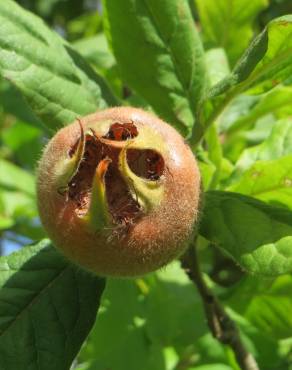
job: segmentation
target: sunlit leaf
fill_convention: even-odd
[[[236,165],[236,170],[241,173],[253,165],[256,161],[265,160],[270,160],[277,159],[283,156],[287,155],[292,154],[292,121],[291,117],[286,119],[280,120],[273,126],[271,133],[267,139],[260,144],[247,149],[243,152]]]
[[[292,114],[292,87],[288,86],[279,86],[260,96],[257,100],[254,100],[254,104],[250,110],[244,114],[239,115],[235,121],[227,129],[228,133],[232,133],[239,130],[243,129],[248,128],[254,124],[258,119],[268,114],[272,114],[278,117],[284,117]]]
[[[287,155],[276,160],[259,161],[255,162],[237,181],[228,188],[228,190],[248,195],[270,203],[282,205],[291,209],[292,209],[292,155]],[[271,146],[270,148],[271,152],[273,150]],[[276,149],[280,151],[280,148]]]
[[[200,233],[213,244],[228,254],[247,272],[264,276],[277,276],[286,273],[292,272],[292,211],[276,207],[273,207],[249,197],[234,193],[214,191],[212,192],[207,192],[205,196],[205,205],[200,227]]]
[[[35,183],[34,178],[31,174],[10,162],[0,158],[0,171],[1,175],[0,180],[0,186],[9,190],[19,190],[23,192],[32,197],[34,197],[35,191]]]
[[[228,304],[243,315],[254,325],[266,335],[275,339],[283,339],[291,336],[292,326],[292,317],[287,313],[292,311],[292,301],[291,297],[292,281],[291,275],[286,275],[278,277],[274,280],[264,280],[260,278],[252,277],[247,277],[234,287],[232,295],[227,300]]]
[[[229,96],[233,96],[238,93],[250,89],[255,93],[261,93],[268,90],[285,81],[291,76],[292,68],[292,53],[291,51],[292,43],[290,35],[292,31],[292,15],[288,15],[272,20],[266,27],[253,41],[242,57],[239,61],[230,75],[211,90],[210,96],[215,96],[227,91]]]
[[[268,0],[215,0],[196,0],[200,19],[202,26],[204,39],[208,48],[213,47],[220,47],[225,49],[228,55],[232,65],[234,65],[245,49],[253,35],[253,27],[256,16],[268,5]]]
[[[79,53],[96,67],[99,69],[109,69],[115,64],[115,60],[112,54],[109,50],[106,39],[105,35],[102,33],[98,34],[98,35],[83,39],[74,42],[74,47]]]
[[[187,1],[167,0],[147,0],[143,1],[135,0],[103,0],[106,19],[106,26],[108,35],[123,78],[133,88],[147,100],[160,115],[180,130],[183,134],[187,134],[194,123],[194,116],[206,83],[206,78],[202,46]]]
[[[53,129],[64,124],[69,123],[77,117],[93,112],[108,105],[115,104],[115,100],[104,81],[86,63],[79,54],[55,33],[50,30],[37,16],[24,10],[13,1],[8,0],[0,3],[0,74],[15,85],[23,94],[36,115],[38,115],[47,126]]]

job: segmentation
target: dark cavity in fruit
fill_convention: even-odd
[[[138,137],[138,128],[131,122],[129,123],[115,123],[111,125],[108,133],[101,138],[95,134],[93,130],[89,133],[85,135],[85,148],[83,157],[77,172],[68,185],[68,191],[69,199],[75,203],[76,207],[76,212],[81,215],[86,213],[90,203],[92,183],[96,168],[103,158],[110,158],[111,162],[106,173],[105,177],[106,197],[113,223],[117,224],[130,225],[144,213],[137,200],[137,197],[132,195],[126,183],[119,170],[118,161],[121,148],[116,147],[101,139],[106,139],[114,141],[124,141]],[[158,152],[148,149],[142,150],[129,148],[127,151],[127,161],[130,168],[136,175],[145,179],[155,181],[159,180],[164,172],[164,161],[162,157]],[[68,154],[72,157],[78,146],[78,140]]]

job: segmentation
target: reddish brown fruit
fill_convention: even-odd
[[[47,145],[39,165],[37,190],[39,211],[42,222],[49,236],[57,247],[70,259],[81,266],[102,276],[135,276],[147,273],[163,266],[184,252],[198,218],[198,211],[200,192],[200,176],[194,156],[180,135],[170,126],[153,115],[138,109],[125,107],[108,109],[83,118],[60,130]]]

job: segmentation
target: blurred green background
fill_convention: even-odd
[[[96,324],[73,367],[79,370],[222,370],[238,369],[231,351],[214,340],[209,332],[203,316],[202,305],[194,287],[189,281],[177,262],[163,270],[139,280],[109,280]],[[35,198],[35,169],[43,147],[51,135],[34,115],[16,89],[6,81],[0,79],[0,253],[5,254],[46,236],[38,219]],[[287,317],[287,312],[292,312],[291,292],[292,276],[283,276],[274,280],[261,281],[244,275],[232,261],[205,245],[202,240],[201,249],[204,271],[210,276],[209,283],[225,304],[230,314],[236,321],[241,329],[247,346],[256,356],[262,370],[292,370],[292,318]],[[92,0],[18,0],[19,4],[38,15],[52,28],[70,42],[107,80],[117,96],[125,99],[131,104],[143,106],[144,102],[122,84],[114,57],[109,49],[103,30],[101,2]],[[268,5],[258,15],[253,25],[255,35],[271,19],[284,14],[292,13],[292,0],[270,0]],[[261,126],[243,140],[239,140],[232,146],[225,148],[226,157],[232,162],[236,161],[243,148],[255,144],[268,135],[271,126],[265,125],[266,133]],[[195,18],[200,25],[195,1],[189,0]],[[206,48],[219,46],[207,40],[204,44]]]

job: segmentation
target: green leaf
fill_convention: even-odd
[[[89,38],[97,34],[102,28],[102,18],[98,11],[91,11],[89,12],[85,12],[79,15],[75,18],[71,20],[66,24],[67,32],[67,38],[70,40],[82,39]],[[80,10],[84,7],[80,4]],[[77,10],[76,15],[79,13]],[[57,1],[59,0],[54,0]]]
[[[106,84],[80,56],[73,48],[47,27],[39,18],[23,9],[13,1],[9,0],[0,2],[0,74],[15,85],[23,94],[36,115],[52,129],[71,122],[78,116],[82,116],[110,105],[116,104],[116,100],[112,95]]]
[[[188,368],[188,370],[231,370],[232,368],[224,364],[209,364],[205,365],[193,367]]]
[[[253,24],[256,17],[268,4],[268,0],[215,0],[196,0],[199,16],[203,31],[203,37],[208,49],[209,48],[214,47],[220,47],[225,49],[229,57],[232,66],[234,65],[245,49],[253,35]]]
[[[0,341],[1,369],[68,369],[79,350],[94,322],[100,299],[104,286],[104,281],[85,272],[65,260],[51,245],[49,241],[45,240],[33,246],[26,247],[7,257],[0,257]]]
[[[205,194],[205,206],[200,225],[200,234],[229,255],[246,271],[253,274],[257,274],[265,276],[276,276],[287,273],[292,272],[292,212],[283,208],[273,207],[255,199],[235,193],[228,192],[212,191]]]
[[[98,315],[96,323],[79,357],[79,361],[83,359],[89,363],[87,369],[93,369],[100,370],[109,368],[117,370],[135,370],[139,369],[144,370],[159,370],[159,365],[160,361],[151,367],[151,359],[157,350],[156,348],[149,345],[149,341],[145,341],[146,335],[144,327],[143,308],[143,298],[134,280],[108,279],[101,306],[100,314]]]
[[[0,231],[3,230],[7,229],[13,226],[14,222],[14,220],[10,217],[3,214],[2,215],[3,210],[1,208],[3,207],[0,207]]]
[[[209,162],[198,161],[198,164],[201,176],[203,187],[205,189],[209,189],[210,186],[214,175],[216,170],[216,168],[214,164],[212,162],[208,161]]]
[[[246,171],[238,181],[231,185],[228,189],[230,191],[236,192],[252,196],[267,202],[284,206],[292,209],[292,155],[288,155],[278,159],[263,161],[258,161],[254,163],[250,169]]]
[[[17,163],[29,169],[34,170],[36,165],[37,160],[40,158],[43,145],[43,133],[41,129],[20,121],[17,121],[2,132],[2,140],[4,145],[6,145],[13,154],[13,158],[17,161]]]
[[[270,90],[283,82],[288,83],[292,72],[292,43],[290,35],[292,31],[292,15],[288,15],[272,20],[265,28],[252,42],[235,67],[230,75],[211,88],[206,95],[207,96],[201,105],[199,114],[198,123],[194,128],[191,139],[191,145],[195,148],[203,136],[206,129],[218,118],[230,101],[242,93],[248,90],[249,93],[259,94]]]
[[[236,122],[249,115],[249,114],[261,99],[261,96],[251,96],[246,94],[242,94],[233,99],[230,103],[218,118],[218,123],[220,128],[220,132],[225,132],[231,129],[231,128]]]
[[[262,95],[249,112],[244,112],[246,113],[241,115],[226,129],[229,134],[251,126],[260,118],[270,113],[278,117],[285,117],[292,114],[292,87],[288,86],[284,86],[280,85],[266,93]]]
[[[215,166],[216,168],[214,175],[210,184],[209,189],[213,189],[216,188],[217,184],[218,183],[220,174],[222,161],[223,157],[222,148],[217,130],[217,125],[213,124],[209,128],[206,133],[205,140],[206,138],[206,143],[208,147],[208,154],[209,158]]]
[[[5,114],[10,114],[17,118],[17,119],[21,121],[26,122],[33,126],[43,130],[49,130],[42,123],[39,119],[37,119],[21,94],[17,88],[7,81],[3,79],[0,72],[0,100]]]
[[[36,206],[35,199],[29,195],[21,191],[17,190],[7,190],[0,188],[0,201],[1,207],[3,214],[7,217],[13,218],[16,222],[19,217],[22,221],[26,221],[24,219],[30,218],[37,217],[37,211]]]
[[[287,365],[287,359],[284,358],[285,355],[280,354],[280,342],[273,336],[268,335],[248,320],[244,315],[234,311],[233,308],[233,304],[229,304],[229,301],[224,301],[227,312],[231,318],[236,324],[240,330],[242,339],[248,351],[254,355],[260,369],[273,369],[275,370],[286,369]],[[246,292],[242,291],[243,295],[240,295],[241,290],[239,288],[238,292],[236,310],[241,303],[244,304],[243,300],[247,300],[245,294]],[[268,281],[262,277],[258,277],[256,281],[261,282]],[[237,365],[233,363],[233,370]],[[239,285],[234,285],[234,288],[239,287]],[[247,276],[250,278],[256,279],[255,277]],[[256,285],[253,290],[257,290]],[[250,296],[252,296],[253,292],[250,292]]]
[[[260,144],[244,150],[241,156],[236,164],[236,172],[241,173],[252,166],[256,161],[277,159],[283,156],[287,155],[292,154],[292,118],[285,118],[287,119],[280,120],[275,123],[269,136],[265,141]]]
[[[187,345],[194,343],[201,335],[205,334],[207,328],[203,318],[204,315],[200,304],[200,300],[194,287],[178,262],[173,262],[163,271],[158,271],[153,279],[148,279],[149,294],[146,295],[145,302],[147,311],[146,324],[146,329],[149,337],[154,342],[166,346],[171,346],[174,342],[178,349],[185,349]],[[173,307],[169,311],[167,307]]]
[[[243,91],[253,88],[252,93],[261,93],[268,90],[285,81],[291,76],[292,70],[292,43],[291,39],[292,25],[292,14],[271,20],[266,27],[253,41],[235,67],[232,73],[225,79],[214,87],[210,92],[210,96],[216,96],[224,92],[228,91],[228,96],[224,99],[227,100]]]
[[[0,158],[0,171],[1,175],[0,182],[0,187],[5,189],[12,190],[18,190],[24,193],[33,198],[35,194],[35,181],[34,176],[17,166],[10,162]]]
[[[14,227],[14,231],[22,230],[22,234],[27,236],[33,231],[40,229],[36,222],[37,212],[35,198],[35,181],[33,175],[21,168],[6,160],[0,159],[0,170],[1,174],[0,183],[0,228],[6,229],[10,227]]]
[[[208,132],[206,138],[206,142],[208,145],[208,151],[204,151],[201,147],[196,153],[196,157],[198,164],[202,180],[203,189],[210,190],[213,186],[217,185],[217,182],[224,181],[227,179],[229,179],[234,170],[234,165],[227,159],[221,156],[221,149],[217,147],[219,146],[218,138],[212,136],[218,134],[215,132]],[[211,146],[215,146],[212,149]]]
[[[210,84],[211,86],[215,85],[224,78],[229,75],[230,71],[230,70],[226,54],[224,49],[220,48],[214,48],[216,49],[211,49],[207,51],[206,50],[205,57],[207,70],[209,77]]]
[[[292,287],[292,275],[284,275],[272,280],[264,280],[260,278],[248,276],[234,286],[232,294],[228,298],[226,303],[248,319],[250,323],[257,327],[263,334],[275,339],[282,339],[291,337],[292,327],[292,316],[288,314],[292,309],[291,291]]]
[[[230,357],[226,351],[226,347],[222,345],[219,341],[214,338],[210,332],[208,332],[198,340],[195,345],[197,349],[196,353],[198,354],[200,359],[199,364],[213,363],[226,364],[230,364]],[[233,370],[235,369],[232,367]]]
[[[268,115],[258,120],[257,120],[254,126],[251,130],[238,132],[231,135],[230,136],[222,134],[222,137],[227,138],[223,145],[224,147],[224,154],[231,162],[236,163],[239,159],[245,149],[259,144],[263,142],[268,138],[271,133],[273,127],[277,121],[272,115]]]
[[[81,39],[73,43],[74,48],[87,60],[100,70],[107,69],[111,68],[115,63],[115,59],[109,50],[105,34],[101,33],[97,35],[87,38]]]
[[[123,1],[115,0],[103,0],[106,19],[106,26],[109,38],[123,78],[135,90],[166,120],[178,128],[183,134],[187,134],[194,122],[194,116],[205,86],[206,80],[202,46],[193,20],[187,0],[127,0]]]
[[[232,174],[234,170],[234,166],[233,163],[226,158],[223,157],[222,160],[221,164],[219,180],[224,182],[228,181]]]
[[[106,289],[103,296],[100,312],[97,318],[95,326],[78,359],[89,362],[87,369],[102,370],[107,368],[118,370],[158,370],[165,369],[165,365],[180,353],[193,346],[195,340],[207,331],[203,313],[201,303],[195,288],[182,269],[178,260],[162,270],[135,280],[108,279]],[[191,350],[196,353],[196,349]]]

